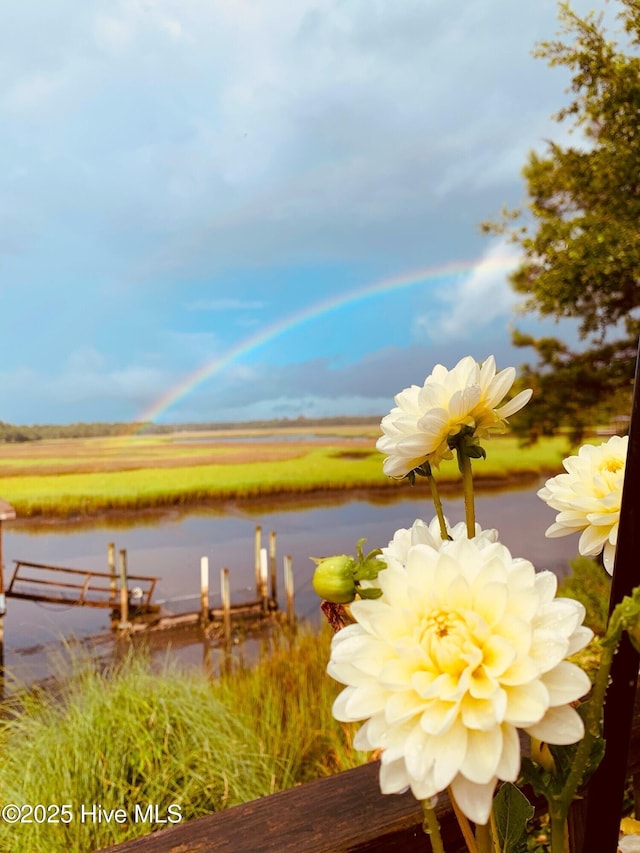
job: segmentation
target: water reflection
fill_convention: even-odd
[[[15,559],[103,571],[107,570],[107,543],[114,541],[117,549],[127,548],[129,571],[133,574],[152,575],[160,577],[154,599],[183,600],[182,609],[198,609],[200,558],[208,555],[211,569],[211,602],[219,600],[219,571],[223,566],[231,569],[232,600],[252,598],[254,581],[254,529],[260,523],[265,547],[269,531],[277,532],[279,591],[282,600],[282,557],[292,555],[295,579],[297,613],[304,618],[318,618],[318,601],[311,587],[313,564],[309,558],[335,553],[354,553],[357,538],[367,537],[367,547],[385,546],[397,528],[410,526],[416,517],[432,518],[433,511],[426,489],[403,487],[374,494],[315,495],[284,502],[234,503],[213,507],[113,518],[78,524],[17,523],[4,526],[4,556],[7,576]],[[480,494],[477,500],[477,519],[483,527],[499,527],[502,540],[516,556],[525,556],[537,566],[562,574],[577,551],[577,537],[546,540],[543,532],[553,520],[553,513],[536,495],[537,483],[523,488]],[[81,637],[109,630],[108,611],[44,605],[10,599],[5,619],[6,663],[25,658],[25,647],[36,653],[40,645],[72,632]],[[443,496],[445,512],[452,522],[462,520],[465,512],[460,495]]]

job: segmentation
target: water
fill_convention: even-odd
[[[365,549],[386,545],[397,528],[410,526],[416,517],[431,518],[434,513],[426,491],[403,486],[394,500],[362,497],[337,499],[301,498],[295,502],[231,504],[224,507],[138,516],[79,524],[4,524],[3,545],[6,580],[13,569],[13,559],[107,572],[107,546],[110,541],[127,550],[129,573],[159,576],[153,601],[182,599],[171,610],[199,609],[200,557],[209,557],[211,601],[219,600],[219,571],[223,566],[231,570],[232,602],[254,598],[254,533],[256,525],[262,525],[264,547],[270,530],[277,531],[278,585],[282,603],[282,556],[292,555],[295,583],[296,611],[300,617],[317,619],[319,602],[311,586],[314,565],[309,558],[338,553],[354,553],[357,539],[367,537]],[[548,540],[543,533],[555,515],[536,495],[537,484],[518,489],[480,494],[477,498],[477,519],[483,527],[498,527],[502,540],[516,556],[524,556],[540,568],[548,568],[561,575],[567,569],[567,561],[577,553],[577,536]],[[109,611],[39,604],[9,598],[5,620],[5,664],[10,667],[42,655],[42,646],[71,633],[81,638],[109,630]],[[443,497],[444,510],[452,523],[465,518],[462,497]]]

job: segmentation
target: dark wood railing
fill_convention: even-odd
[[[379,761],[351,770],[181,824],[108,848],[109,853],[246,853],[359,853],[430,853],[431,846],[422,829],[422,812],[420,804],[408,793],[401,795],[382,795],[378,787]],[[456,820],[446,795],[441,795],[436,808],[447,853],[463,853],[466,849]],[[640,705],[637,696],[628,764],[629,776],[640,779]],[[572,822],[572,849],[577,852],[582,849],[582,830],[587,804],[585,800],[578,800]],[[529,796],[539,812],[544,812],[544,803]]]

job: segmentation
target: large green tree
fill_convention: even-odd
[[[523,260],[511,279],[516,290],[526,296],[523,308],[556,318],[578,318],[581,346],[573,350],[556,338],[534,339],[516,332],[515,343],[536,348],[538,363],[525,378],[538,392],[533,403],[519,420],[526,430],[552,431],[562,423],[571,423],[577,439],[596,413],[613,413],[628,405],[639,333],[640,283],[640,8],[640,0],[619,0],[616,40],[609,38],[601,15],[578,16],[566,3],[560,4],[561,31],[558,40],[541,43],[535,53],[553,65],[571,69],[570,102],[555,117],[558,122],[571,125],[573,145],[548,142],[544,153],[531,152],[523,171],[529,200],[524,210],[504,212],[501,222],[484,225],[486,230],[506,234],[521,247]]]

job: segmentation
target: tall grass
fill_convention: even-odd
[[[382,475],[382,457],[373,446],[364,448],[337,442],[321,447],[302,446],[288,452],[296,458],[260,458],[260,448],[249,442],[243,449],[247,461],[229,462],[227,447],[217,463],[203,463],[200,455],[182,456],[172,463],[172,446],[166,440],[158,445],[151,459],[140,460],[137,468],[129,457],[122,460],[122,470],[99,470],[76,473],[46,473],[45,461],[40,457],[31,474],[4,475],[0,480],[0,492],[3,498],[13,504],[19,516],[68,516],[169,506],[191,505],[215,501],[323,491],[345,491],[350,489],[397,488],[399,484]],[[510,477],[558,472],[566,447],[564,438],[547,439],[531,448],[520,448],[516,439],[508,437],[493,440],[488,447],[488,458],[477,462],[474,467],[477,480],[507,481]],[[459,477],[454,463],[444,463],[440,473],[441,482],[457,482]],[[55,444],[55,453],[62,454],[63,442]],[[61,459],[59,455],[48,460],[50,465]]]
[[[303,631],[294,642],[282,638],[254,668],[244,669],[214,682],[201,673],[185,673],[168,664],[154,675],[145,661],[129,658],[106,673],[87,663],[78,664],[57,695],[34,691],[7,705],[0,726],[0,803],[70,804],[74,818],[70,824],[0,824],[0,850],[16,853],[84,853],[150,832],[153,827],[132,819],[125,825],[81,819],[81,809],[98,803],[104,811],[122,809],[135,816],[135,806],[157,805],[161,817],[172,804],[179,805],[186,820],[359,764],[364,757],[352,749],[348,730],[333,720],[329,710],[339,687],[325,674],[329,636]]]

